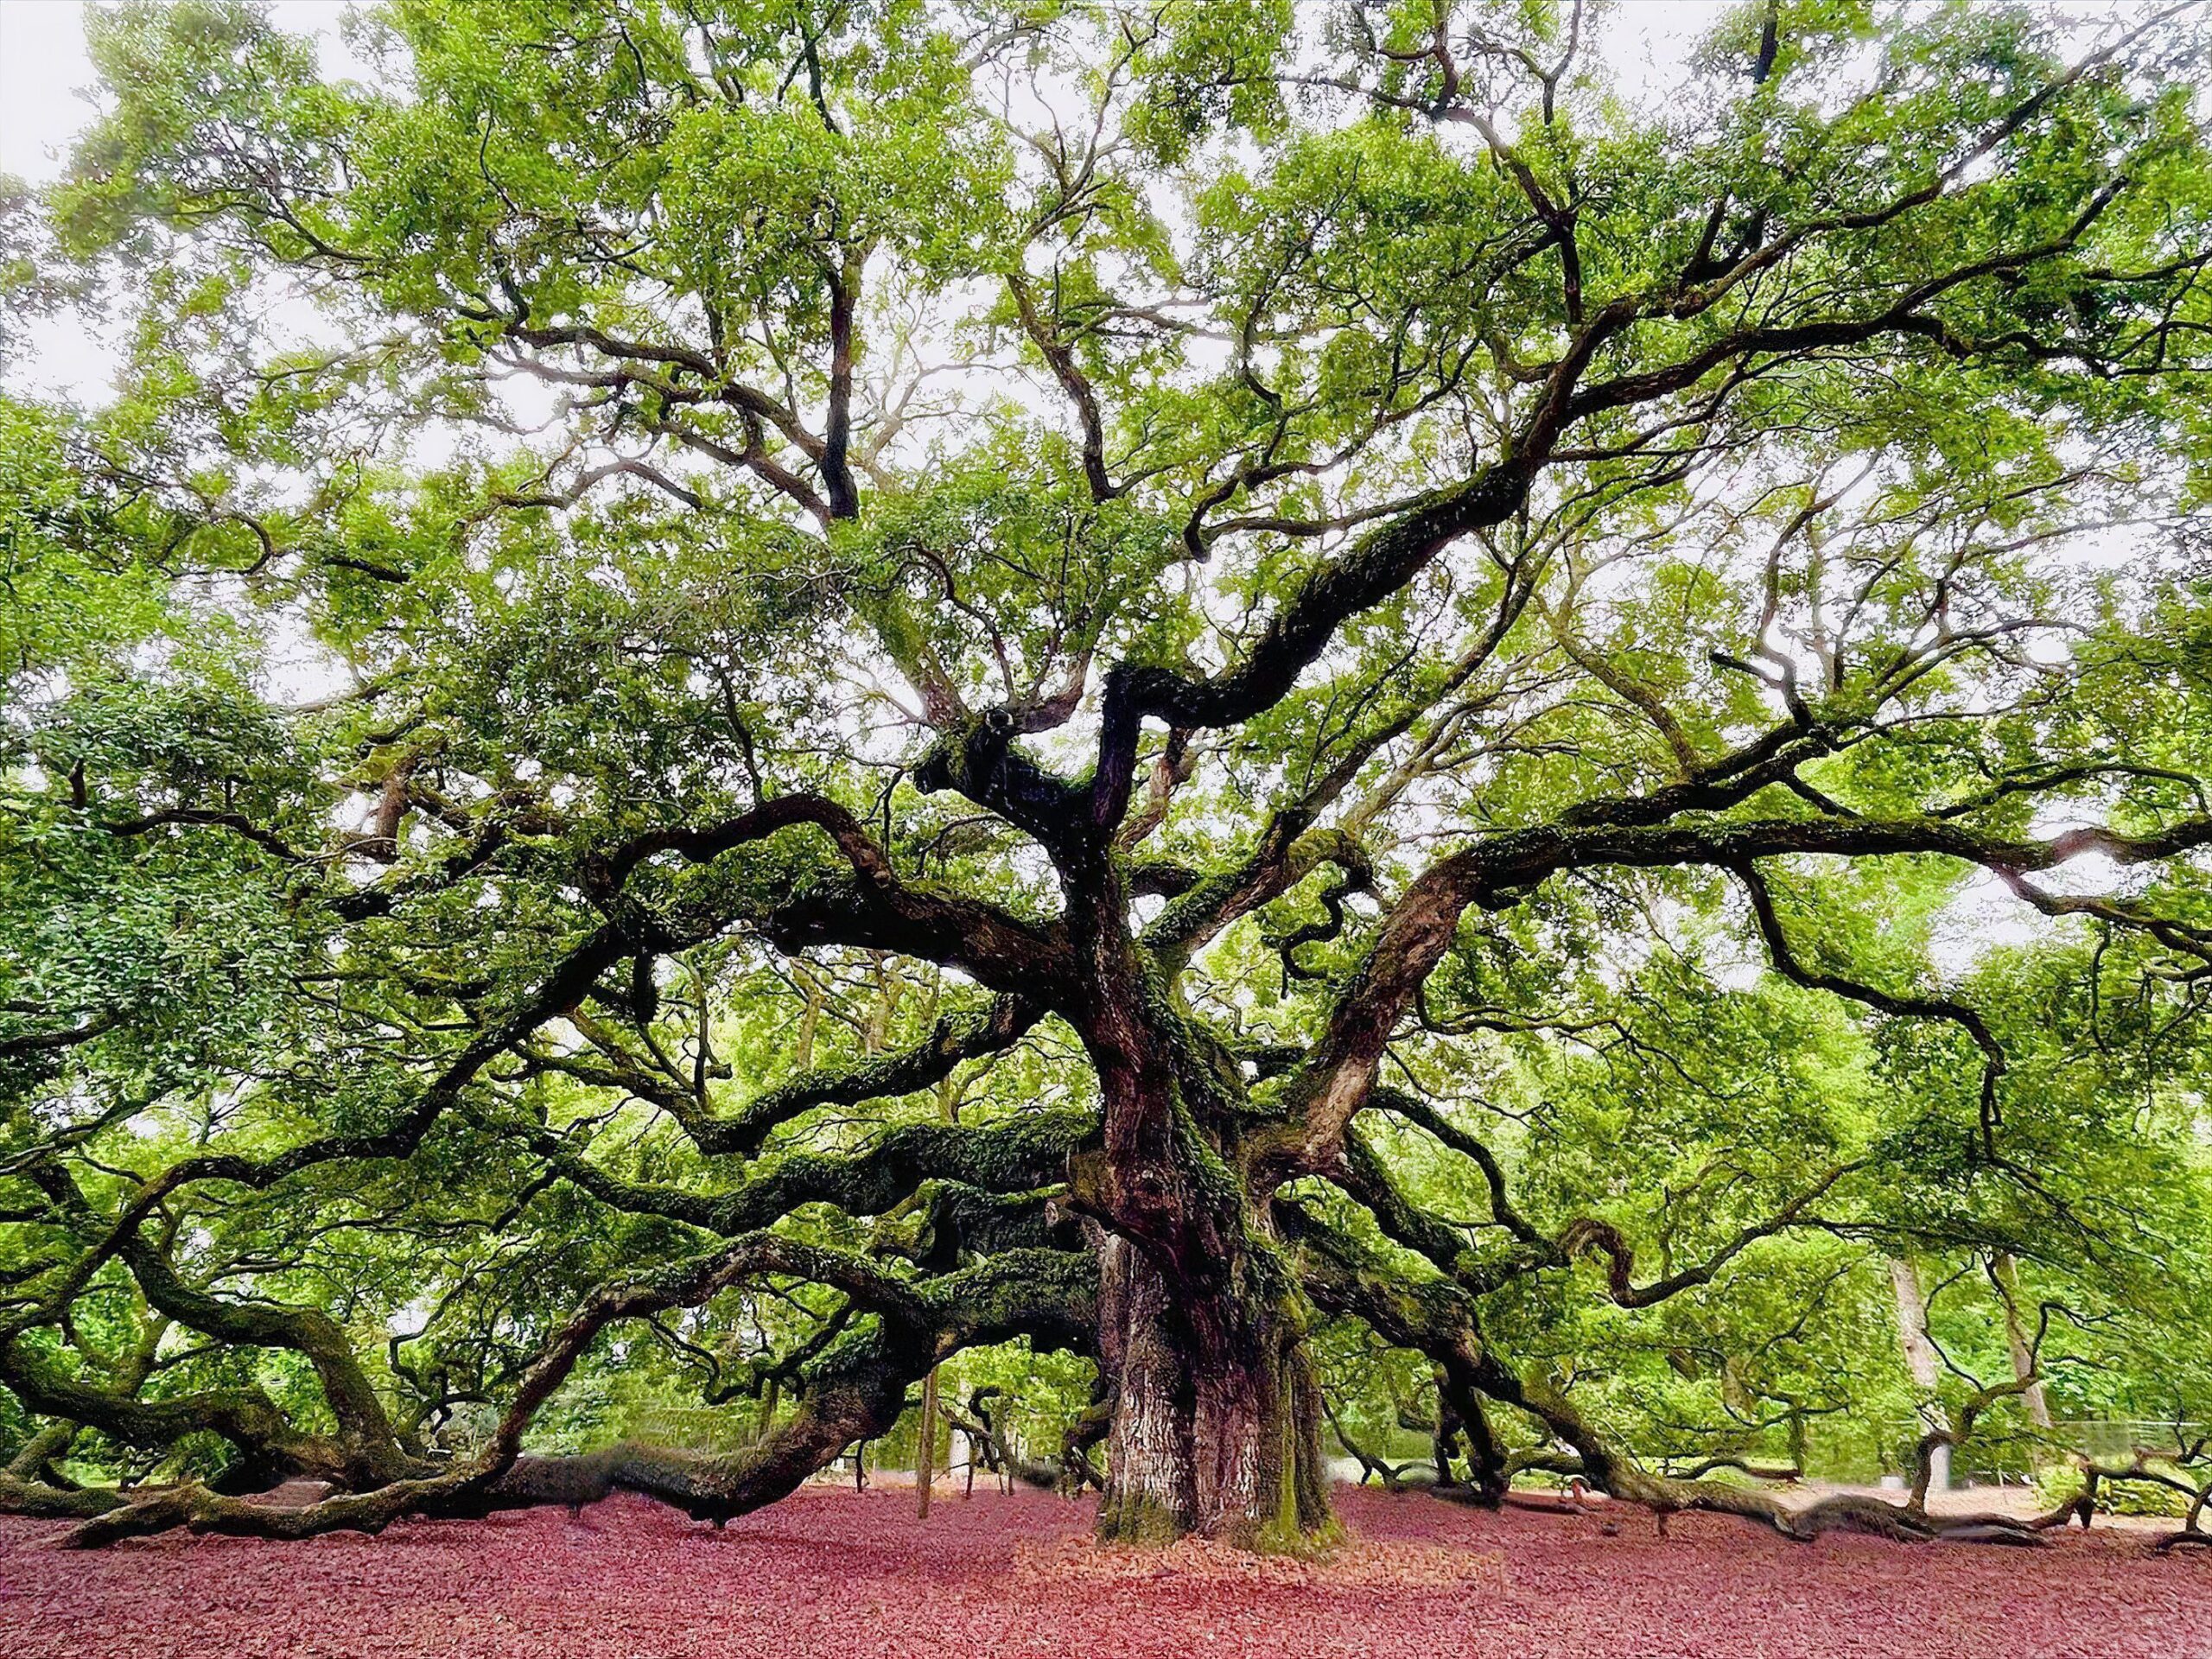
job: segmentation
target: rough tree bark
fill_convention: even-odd
[[[1116,1404],[1108,1440],[1109,1467],[1097,1525],[1101,1539],[1118,1542],[1161,1541],[1192,1531],[1251,1546],[1290,1548],[1330,1524],[1321,1463],[1319,1390],[1287,1287],[1271,1287],[1257,1296],[1238,1295],[1230,1283],[1261,1276],[1252,1262],[1230,1264],[1226,1274],[1172,1273],[1125,1239],[1111,1238],[1102,1251],[1101,1360],[1116,1385]]]

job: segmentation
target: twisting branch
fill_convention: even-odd
[[[1791,947],[1764,878],[1748,861],[1732,868],[1748,896],[1755,920],[1774,969],[1794,983],[1840,995],[1894,1017],[1944,1020],[1967,1032],[1984,1056],[1979,1094],[1980,1128],[1985,1150],[1995,1157],[1994,1133],[2002,1120],[1999,1089],[2006,1068],[2005,1052],[1985,1020],[1973,1008],[1951,998],[1893,995],[1842,975],[1807,967]]]

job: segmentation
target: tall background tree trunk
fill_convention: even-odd
[[[1991,1275],[2002,1306],[2011,1360],[2016,1381],[2023,1382],[2022,1404],[2031,1424],[2039,1431],[2049,1431],[2054,1425],[2044,1385],[2037,1373],[2037,1360],[2020,1313],[2017,1263],[2010,1253],[1999,1251],[1991,1257]]]
[[[1948,1432],[1949,1424],[1942,1407],[1934,1396],[1940,1382],[1940,1358],[1929,1333],[1926,1303],[1914,1265],[1903,1258],[1891,1258],[1889,1263],[1898,1321],[1901,1347],[1913,1381],[1924,1397],[1921,1414],[1928,1430]],[[1946,1491],[1950,1485],[1951,1448],[1946,1444],[1935,1446],[1929,1455],[1929,1491]]]

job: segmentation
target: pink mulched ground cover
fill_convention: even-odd
[[[1679,1518],[1663,1540],[1643,1516],[1625,1514],[1611,1536],[1595,1516],[1469,1514],[1422,1497],[1342,1492],[1339,1509],[1358,1541],[1324,1566],[1249,1560],[1187,1544],[1163,1556],[1102,1556],[1083,1541],[1090,1507],[1040,1494],[941,1497],[929,1522],[916,1522],[911,1492],[812,1489],[717,1533],[639,1499],[610,1501],[572,1524],[557,1508],[480,1522],[407,1522],[375,1539],[345,1534],[301,1543],[166,1537],[87,1556],[48,1549],[55,1525],[0,1521],[0,1659],[80,1656],[470,1656],[472,1659],[718,1659],[1047,1655],[1066,1659],[1179,1659],[1199,1655],[1534,1659],[1596,1654],[1625,1659],[2056,1658],[2205,1659],[2212,1656],[2212,1553],[2158,1558],[2138,1535],[2068,1537],[2040,1550],[1950,1545],[1910,1548],[1848,1536],[1800,1546],[1716,1517]]]

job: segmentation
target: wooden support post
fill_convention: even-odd
[[[936,1448],[938,1389],[938,1370],[933,1366],[925,1377],[921,1409],[921,1424],[918,1441],[916,1475],[918,1519],[926,1520],[930,1512]]]

